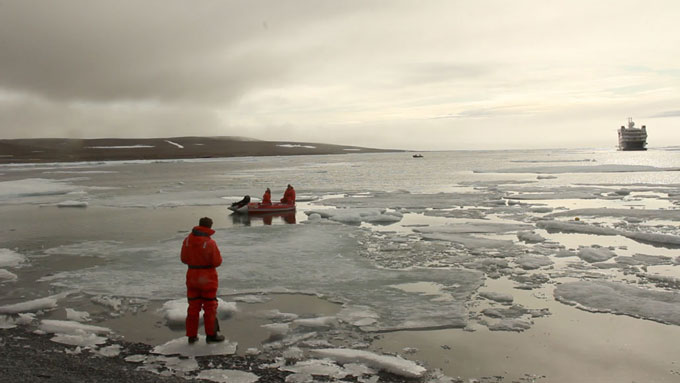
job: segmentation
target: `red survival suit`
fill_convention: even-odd
[[[283,198],[279,201],[282,203],[288,204],[292,204],[296,202],[295,201],[296,197],[294,188],[291,186],[286,189],[284,193]]]
[[[206,335],[216,335],[217,329],[216,313],[218,304],[216,296],[218,287],[218,277],[216,269],[222,262],[222,257],[215,241],[209,237],[216,232],[209,228],[201,226],[195,226],[192,231],[183,242],[181,252],[181,261],[189,266],[186,275],[187,296],[189,304],[186,321],[186,336],[196,338],[198,330],[200,309],[204,310],[204,322]]]
[[[271,205],[271,194],[270,190],[266,190],[262,198],[262,200],[261,204],[264,205]]]

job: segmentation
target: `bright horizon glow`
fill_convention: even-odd
[[[556,3],[535,0],[460,2],[456,1],[326,2],[309,1],[244,3],[231,1],[194,3],[187,0],[139,2],[125,0],[114,4],[67,0],[52,8],[18,0],[9,0],[0,14],[0,74],[0,138],[66,137],[71,138],[124,138],[199,136],[243,136],[262,140],[318,143],[412,150],[510,149],[571,148],[581,147],[614,148],[617,143],[616,130],[630,117],[649,128],[649,148],[680,145],[680,24],[680,3],[667,0],[644,2],[634,0]]]

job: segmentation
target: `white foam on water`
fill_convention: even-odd
[[[10,249],[0,248],[0,267],[16,267],[26,262],[26,257],[19,253]]]

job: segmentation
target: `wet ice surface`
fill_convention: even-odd
[[[480,337],[516,334],[518,343],[536,328],[564,320],[553,312],[576,307],[598,315],[617,314],[644,323],[662,322],[672,330],[678,325],[680,234],[678,159],[659,152],[633,158],[641,164],[623,163],[619,153],[565,153],[561,160],[551,153],[533,153],[534,159],[515,158],[516,169],[501,168],[511,153],[480,153],[478,160],[446,153],[415,163],[396,154],[296,158],[84,164],[79,168],[64,170],[62,165],[10,170],[0,195],[0,205],[80,206],[88,209],[62,209],[70,214],[97,215],[97,209],[126,210],[131,216],[161,214],[188,206],[216,218],[216,239],[226,261],[220,269],[221,321],[228,324],[234,314],[250,305],[266,304],[280,293],[313,295],[340,305],[338,313],[301,316],[276,310],[260,313],[264,342],[251,352],[292,357],[301,349],[300,374],[327,369],[344,374],[334,362],[327,361],[303,367],[305,360],[313,361],[312,349],[340,347],[369,369],[380,369],[370,358],[359,359],[360,351],[370,351],[372,337],[398,338],[402,332],[423,334],[444,329]],[[187,303],[183,302],[185,267],[177,261],[179,245],[196,216],[187,210],[185,224],[152,240],[105,235],[118,227],[93,228],[99,240],[77,234],[57,245],[18,251],[3,248],[0,254],[0,285],[21,284],[23,268],[53,257],[94,257],[97,266],[45,273],[37,280],[56,291],[80,291],[118,317],[144,309],[146,302],[158,301],[166,327],[181,328]],[[301,196],[296,225],[252,219],[245,221],[217,213],[244,194],[259,195],[265,187],[293,183]],[[7,314],[49,311],[69,303],[51,294],[24,300],[0,300],[0,310]],[[97,348],[100,335],[65,334],[59,340]],[[680,355],[643,350],[641,359],[678,360]],[[165,345],[170,355],[187,352],[183,338]],[[73,321],[88,319],[87,311],[67,311]],[[526,373],[543,371],[540,363],[518,366]],[[468,378],[504,373],[491,368]],[[507,281],[501,290],[488,290],[493,281]],[[530,303],[520,298],[526,293],[542,297]],[[436,364],[448,373],[456,377],[456,367]],[[671,378],[667,368],[654,379]],[[424,357],[423,364],[435,364],[437,359]],[[552,369],[558,382],[564,370]],[[155,359],[145,362],[151,368],[162,361]],[[389,351],[399,354],[408,344]],[[508,376],[519,376],[521,371],[513,370]],[[47,215],[63,213],[43,209]],[[169,225],[152,220],[149,225]],[[213,371],[216,380],[224,373]]]

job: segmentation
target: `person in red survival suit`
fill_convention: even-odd
[[[269,188],[267,188],[262,198],[261,206],[262,205],[270,205],[272,204],[271,199],[271,192]]]
[[[290,204],[294,204],[295,202],[296,197],[294,188],[289,184],[288,184],[283,196],[283,197],[280,201],[281,203]]]
[[[189,304],[186,321],[186,335],[190,344],[197,341],[200,310],[204,310],[204,324],[206,336],[206,343],[221,342],[225,340],[223,335],[218,334],[219,328],[216,315],[218,304],[217,298],[218,278],[216,268],[222,264],[222,258],[216,242],[210,236],[216,232],[211,229],[213,222],[211,218],[204,217],[199,220],[199,225],[194,227],[191,232],[183,241],[181,252],[181,262],[188,265],[186,276],[187,296]]]

